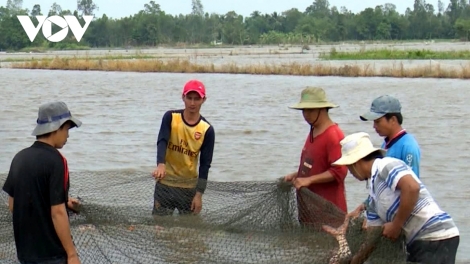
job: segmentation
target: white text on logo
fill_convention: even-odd
[[[47,17],[45,16],[36,16],[39,23],[35,28],[29,16],[22,15],[17,17],[31,42],[33,42],[36,37],[38,33],[40,28],[42,28],[42,32],[45,38],[52,42],[59,42],[66,38],[68,33],[68,28],[70,28],[74,36],[79,43],[92,20],[94,16],[82,16],[85,21],[85,24],[82,28],[78,20],[75,16],[62,16],[64,17],[56,16]],[[52,35],[52,22],[63,29],[53,35]]]

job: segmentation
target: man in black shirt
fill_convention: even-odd
[[[45,103],[39,107],[37,125],[32,134],[36,139],[33,145],[17,153],[12,160],[8,176],[2,190],[9,194],[9,207],[13,214],[13,227],[18,260],[22,263],[75,264],[80,263],[76,249],[72,239],[66,207],[73,207],[78,201],[68,197],[69,185],[69,173],[66,159],[58,150],[64,146],[68,137],[68,129],[75,127],[80,127],[82,123],[71,114],[66,104],[62,102]]]

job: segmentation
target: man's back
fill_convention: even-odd
[[[410,169],[406,167],[404,162],[398,159],[389,157],[386,157],[381,159],[377,159],[374,163],[372,171],[373,175],[371,179],[372,184],[371,193],[373,200],[370,205],[372,206],[373,212],[368,212],[368,217],[380,217],[382,222],[391,222],[397,213],[400,202],[400,191],[396,189],[399,179],[408,174],[412,175],[420,185],[420,191],[418,200],[410,218],[408,219],[403,228],[407,239],[407,244],[416,239],[431,240],[445,239],[458,235],[458,230],[450,215],[443,211],[435,201],[425,186]]]
[[[42,142],[36,141],[31,147],[24,149],[17,154],[12,161],[8,177],[3,188],[4,191],[14,198],[13,213],[13,224],[16,247],[17,247],[18,257],[21,261],[38,261],[48,259],[55,257],[67,257],[66,253],[56,233],[51,215],[51,206],[67,202],[67,194],[69,186],[67,165],[65,160],[57,150],[51,146]]]

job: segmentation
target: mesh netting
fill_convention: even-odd
[[[373,263],[406,263],[401,241],[393,242],[381,236],[381,231],[367,232],[362,230],[362,218],[351,220],[344,225],[345,214],[334,205],[304,188],[298,193],[288,184],[281,181],[265,182],[208,182],[206,191],[203,197],[203,209],[199,215],[179,215],[176,210],[172,216],[152,216],[155,180],[148,173],[129,171],[114,171],[110,172],[71,172],[71,196],[79,196],[82,200],[80,215],[72,214],[70,218],[72,233],[82,263],[300,263],[341,263],[351,255],[356,253],[365,240],[377,246],[369,260]],[[7,205],[7,196],[3,191],[0,197],[0,263],[17,263],[12,224],[12,217]],[[308,224],[299,224],[298,215],[308,220]],[[0,175],[2,186],[7,175]],[[298,201],[304,204],[299,214]],[[328,225],[332,227],[322,229],[322,225]]]

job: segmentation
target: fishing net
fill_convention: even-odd
[[[147,172],[126,171],[72,172],[70,195],[82,198],[80,214],[70,214],[70,220],[73,238],[82,263],[286,263],[342,263],[352,254],[357,253],[363,242],[376,247],[367,263],[406,263],[402,240],[393,242],[381,236],[381,230],[365,232],[362,228],[362,217],[347,221],[345,236],[335,236],[322,229],[322,225],[328,225],[334,228],[342,227],[346,215],[334,205],[304,188],[298,192],[289,184],[282,181],[262,182],[217,182],[209,181],[203,199],[203,209],[199,215],[180,215],[177,210],[170,216],[156,216],[152,215],[155,180]],[[12,224],[12,217],[7,205],[7,196],[3,191],[0,197],[0,263],[17,263]],[[5,181],[6,175],[0,175],[1,185]],[[299,215],[303,221],[299,224]]]

